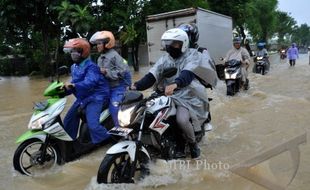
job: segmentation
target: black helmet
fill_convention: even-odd
[[[189,24],[182,24],[177,27],[180,29],[181,29],[187,33],[189,40],[189,45],[190,43],[189,47],[192,48],[197,48],[197,42],[199,38],[199,33],[198,28],[195,23],[191,23]]]

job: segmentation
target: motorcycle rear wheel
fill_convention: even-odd
[[[25,141],[21,144],[19,146],[16,150],[13,159],[13,163],[15,170],[19,171],[21,174],[30,176],[39,175],[44,173],[57,165],[61,163],[61,157],[58,148],[53,145],[49,144],[46,151],[45,158],[46,159],[42,164],[41,161],[41,155],[42,149],[44,142],[38,139],[30,139],[26,141]]]

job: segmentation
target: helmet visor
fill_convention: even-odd
[[[84,51],[82,49],[78,48],[71,48],[65,47],[67,48],[63,48],[64,53],[70,53],[68,54],[74,53],[79,53],[80,54]]]
[[[180,48],[181,50],[183,43],[181,41],[169,40],[162,40],[161,44],[162,42],[162,47],[165,49],[170,46],[176,48]]]
[[[63,48],[64,53],[71,53],[71,52],[73,48]]]
[[[94,42],[94,44],[99,45],[103,45],[107,44],[110,40],[109,38],[103,38],[105,39],[101,39]]]

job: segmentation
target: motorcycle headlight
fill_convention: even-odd
[[[135,106],[130,106],[132,107],[129,107],[125,109],[120,109],[118,113],[118,118],[119,124],[121,127],[125,127],[129,125],[131,120],[131,117],[134,111]]]
[[[257,57],[257,60],[262,60],[264,58],[262,57]]]
[[[46,123],[46,122],[49,117],[49,115],[45,115],[35,120],[30,123],[29,122],[28,128],[31,129],[42,129],[42,125]]]
[[[231,77],[232,79],[236,79],[237,77],[238,72],[236,72],[232,74]]]
[[[152,100],[146,102],[146,106],[147,108],[151,107],[156,103]]]

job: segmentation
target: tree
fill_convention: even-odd
[[[272,37],[275,32],[276,22],[276,16],[277,0],[253,0],[249,6],[251,10],[251,15],[246,21],[247,28],[248,28],[251,34],[254,38],[256,40],[262,40],[268,43],[268,39]]]
[[[4,22],[7,27],[5,34],[5,42],[11,46],[12,46],[16,53],[21,53],[32,56],[34,51],[38,50],[43,52],[42,60],[38,62],[40,68],[44,75],[47,75],[51,73],[51,63],[50,65],[51,59],[50,53],[52,52],[50,45],[55,38],[59,35],[60,31],[59,29],[60,27],[57,22],[57,15],[51,7],[60,2],[56,0],[54,1],[42,1],[38,0],[32,1],[2,0],[0,3],[1,16],[0,18],[1,22]],[[41,39],[39,43],[37,44],[33,42],[34,36]],[[38,33],[41,36],[37,36]]]
[[[93,25],[95,19],[94,18],[90,11],[89,5],[82,6],[78,4],[72,4],[68,1],[63,1],[60,6],[58,6],[55,8],[58,12],[58,19],[63,22],[61,23],[66,26],[68,25],[72,29],[72,33],[75,34],[80,37],[87,37],[89,31]]]
[[[116,3],[115,1],[105,0],[102,5],[93,8],[93,14],[100,17],[97,17],[98,23],[100,23],[102,28],[108,29],[114,33],[120,40],[123,45],[128,46],[130,50],[128,58],[131,60],[135,71],[139,71],[138,54],[138,50],[140,43],[146,41],[146,24],[145,20],[147,15],[176,10],[186,8],[199,6],[204,8],[208,7],[206,1],[202,0],[193,1],[191,0],[120,0]]]
[[[292,34],[292,42],[294,42],[298,44],[299,46],[303,46],[306,47],[310,45],[310,27],[306,24],[302,24],[299,28],[297,25],[294,29],[294,30]]]
[[[51,75],[52,60],[58,60],[58,52],[61,42],[61,38],[63,34],[62,28],[71,30],[64,39],[72,38],[77,36],[88,37],[96,31],[101,30],[111,30],[120,40],[122,45],[127,46],[132,50],[131,54],[135,70],[139,70],[138,55],[138,48],[140,43],[146,41],[146,24],[145,19],[147,15],[191,7],[198,7],[207,8],[208,6],[205,0],[198,0],[194,1],[190,0],[105,0],[100,3],[96,0],[37,0],[29,1],[7,0],[1,0],[0,5],[1,14],[0,21],[1,26],[0,30],[3,35],[0,38],[4,45],[0,49],[6,52],[10,50],[17,54],[25,54],[31,61],[33,68],[39,68],[45,76]]]
[[[209,6],[208,2],[204,0],[194,0],[196,1],[188,0],[151,0],[149,1],[145,1],[147,2],[146,7],[146,13],[147,15],[163,13],[164,12],[173,11],[175,10],[188,8],[192,7],[196,8],[199,7],[207,9]]]
[[[278,36],[278,42],[279,44],[283,44],[284,42],[284,36],[289,35],[291,35],[293,31],[294,26],[296,25],[296,21],[286,12],[278,11],[276,11],[276,16],[277,20],[275,30],[277,32]]]
[[[240,33],[244,40],[246,37],[245,30],[247,21],[252,14],[252,10],[253,4],[252,4],[254,0],[246,0],[248,1],[240,0],[208,0],[208,4],[209,4],[211,10],[228,16],[231,16],[233,20],[233,27],[237,29],[238,33]]]

